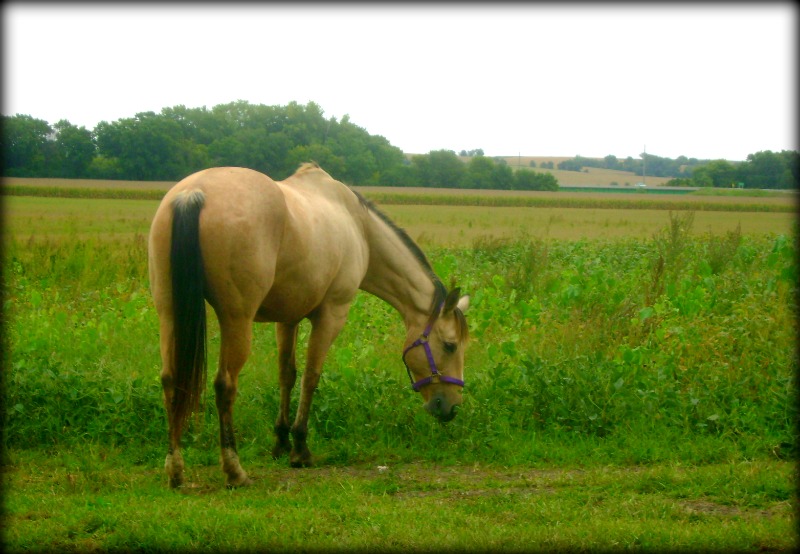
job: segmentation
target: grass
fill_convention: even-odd
[[[793,474],[797,455],[796,238],[781,213],[714,212],[728,223],[706,223],[707,212],[647,212],[630,235],[622,217],[638,210],[561,210],[550,213],[550,234],[534,228],[544,209],[385,206],[387,211],[424,243],[437,273],[448,281],[452,275],[471,297],[464,408],[454,421],[444,427],[425,414],[399,362],[403,322],[384,302],[363,293],[357,296],[346,327],[330,352],[312,411],[309,440],[319,467],[296,471],[268,458],[278,401],[274,330],[257,325],[252,355],[242,373],[235,417],[242,462],[257,482],[251,489],[226,492],[218,465],[218,431],[211,384],[203,407],[183,437],[190,488],[169,492],[163,472],[165,424],[160,390],[157,321],[148,292],[145,238],[155,201],[5,197],[4,261],[7,357],[4,369],[4,545],[7,550],[261,550],[536,550],[788,550],[797,545]],[[219,350],[219,328],[210,317],[209,352],[212,368]],[[590,238],[582,234],[593,226],[626,232]],[[552,229],[572,220],[575,234],[556,239]],[[766,227],[757,231],[746,226],[763,214]],[[303,324],[298,341],[304,345],[310,329]],[[509,227],[508,237],[498,237],[494,229]]]
[[[12,495],[6,505],[8,550],[82,551],[100,549],[149,550],[212,550],[329,551],[333,550],[428,551],[537,551],[647,549],[678,551],[718,550],[721,544],[734,551],[790,550],[796,544],[794,536],[792,464],[772,461],[718,464],[691,469],[680,465],[539,469],[527,467],[504,468],[481,465],[404,464],[368,465],[292,470],[267,461],[254,473],[256,485],[246,490],[226,491],[214,480],[216,468],[193,468],[192,475],[201,485],[175,493],[165,489],[160,471],[152,468],[132,468],[124,462],[125,452],[98,449],[81,453],[56,452],[46,460],[31,452],[17,453],[3,485],[23,493]]]

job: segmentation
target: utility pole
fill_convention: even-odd
[[[644,145],[643,152],[643,181],[642,181],[645,186],[646,186],[646,145]]]

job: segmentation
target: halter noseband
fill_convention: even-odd
[[[402,357],[405,366],[410,380],[412,388],[415,392],[419,392],[421,388],[429,384],[443,382],[457,385],[463,387],[465,383],[461,380],[456,378],[443,375],[438,371],[436,365],[429,343],[429,335],[435,322],[438,318],[444,303],[441,303],[439,307],[431,316],[425,329],[420,337],[404,350]],[[408,352],[415,347],[423,345],[431,373],[432,374],[416,382],[414,382],[410,369],[405,359]]]

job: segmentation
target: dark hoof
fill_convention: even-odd
[[[180,478],[174,478],[176,479],[170,478],[169,481],[169,485],[171,489],[179,489],[183,487],[185,483],[184,484],[184,480],[181,476]]]
[[[272,451],[272,458],[277,460],[285,456],[291,452],[291,444],[283,445],[285,444],[276,444]]]
[[[240,479],[234,482],[230,481],[226,482],[226,489],[231,490],[252,485],[253,481],[248,477],[243,478],[245,479]]]
[[[290,456],[290,466],[294,468],[307,468],[313,466],[312,458],[309,452],[303,455],[299,455],[293,452]]]

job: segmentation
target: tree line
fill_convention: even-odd
[[[558,190],[558,181],[549,171],[513,170],[503,159],[486,157],[482,149],[462,150],[460,159],[453,150],[439,150],[409,157],[382,136],[373,135],[350,121],[349,116],[326,118],[320,106],[315,103],[268,106],[240,100],[212,107],[190,108],[180,105],[111,122],[101,121],[92,131],[62,119],[53,125],[29,115],[2,116],[0,143],[3,154],[3,176],[48,177],[148,181],[175,181],[201,169],[218,166],[242,166],[261,171],[278,180],[288,177],[302,162],[314,160],[338,179],[353,185],[372,185],[523,190]],[[697,186],[729,186],[731,180],[756,188],[789,188],[797,186],[797,152],[766,152],[751,155],[746,162],[736,164],[722,160],[702,161],[682,156],[675,160],[646,154],[642,160],[610,156],[600,159],[577,157],[557,164],[559,169],[579,171],[592,167],[627,170],[641,175],[644,164],[648,175],[675,177],[676,183]],[[552,163],[541,169],[553,169]]]
[[[253,105],[242,100],[210,108],[187,108],[183,105],[162,109],[160,113],[144,112],[112,122],[101,121],[92,132],[63,120],[53,126],[27,115],[3,116],[4,174],[11,176],[25,176],[138,180],[177,180],[197,170],[217,166],[238,166],[254,168],[279,179],[287,177],[303,162],[313,159],[339,178],[362,184],[376,184],[381,174],[390,168],[405,163],[404,154],[382,137],[371,135],[344,116],[340,121],[325,118],[320,107],[312,101],[303,106],[293,102],[285,106]]]
[[[732,162],[725,160],[700,160],[683,156],[673,159],[643,153],[640,160],[629,157],[622,161],[612,154],[601,159],[587,158],[579,156],[560,162],[557,166],[560,170],[583,171],[589,167],[629,171],[641,176],[672,177],[666,184],[673,186],[712,187],[737,187],[765,189],[786,189],[797,188],[800,177],[800,152],[792,150],[784,150],[776,153],[768,150],[749,154],[744,162]]]
[[[160,113],[144,112],[112,122],[102,121],[91,131],[62,120],[54,125],[28,115],[2,116],[3,174],[7,176],[77,178],[148,181],[173,181],[204,168],[219,166],[241,166],[261,171],[280,181],[291,175],[302,162],[314,160],[338,179],[351,184],[364,185],[419,186],[424,187],[554,189],[559,185],[553,176],[529,171],[517,176],[505,164],[483,157],[464,165],[452,151],[436,151],[408,158],[384,137],[373,135],[351,122],[349,116],[325,118],[321,107],[312,101],[304,105],[292,102],[285,106],[254,105],[243,100],[207,108],[188,108],[182,105],[162,109]]]

